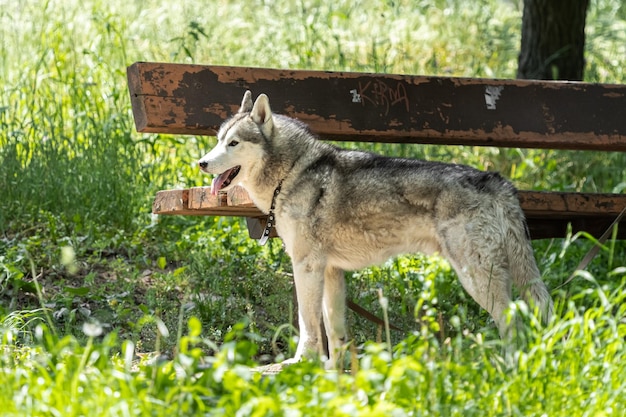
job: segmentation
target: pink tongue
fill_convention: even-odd
[[[211,195],[217,195],[227,177],[227,172],[219,175],[213,178],[211,186]]]
[[[233,170],[234,169],[230,169],[226,171],[213,178],[211,188],[211,194],[216,196],[221,189],[224,183],[229,177]]]

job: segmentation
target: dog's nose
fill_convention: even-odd
[[[198,164],[200,168],[205,169],[208,165],[208,163],[204,161],[199,161]]]

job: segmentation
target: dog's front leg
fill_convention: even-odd
[[[298,362],[304,357],[314,357],[322,353],[322,337],[321,333],[322,305],[324,286],[324,264],[315,262],[305,258],[305,259],[299,262],[294,262],[294,277],[298,306],[298,312],[300,332],[298,345],[294,359],[286,361],[288,363]]]

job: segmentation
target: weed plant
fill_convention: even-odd
[[[442,259],[418,256],[396,258],[381,266],[348,273],[350,298],[382,316],[379,289],[389,302],[388,320],[403,330],[387,337],[381,329],[352,314],[348,316],[354,340],[348,373],[326,373],[314,362],[301,363],[271,377],[251,371],[251,364],[292,356],[296,337],[290,263],[277,240],[262,248],[249,239],[241,219],[150,216],[151,199],[158,189],[206,185],[195,166],[195,160],[213,144],[213,138],[137,134],[134,129],[124,68],[137,60],[310,69],[507,78],[515,77],[522,9],[519,1],[475,0],[373,1],[195,1],[168,3],[152,0],[63,0],[0,2],[0,349],[0,405],[4,415],[429,415],[612,415],[624,409],[625,255],[623,242],[607,242],[587,271],[559,289],[594,242],[585,235],[534,243],[538,262],[557,302],[557,319],[545,329],[531,320],[528,350],[505,359],[491,321],[461,290],[448,264]],[[392,155],[458,162],[502,172],[521,188],[622,193],[626,187],[626,154],[409,145],[343,144]],[[626,9],[619,0],[592,1],[587,21],[586,81],[625,83]]]

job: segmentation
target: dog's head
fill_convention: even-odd
[[[217,174],[212,183],[212,195],[216,194],[221,190],[227,190],[232,186],[247,179],[251,171],[264,157],[264,146],[272,135],[274,127],[273,119],[268,97],[264,94],[260,95],[253,104],[250,90],[245,92],[239,112],[224,123],[217,134],[218,142],[214,148],[200,159],[198,163],[201,170],[210,174]]]

